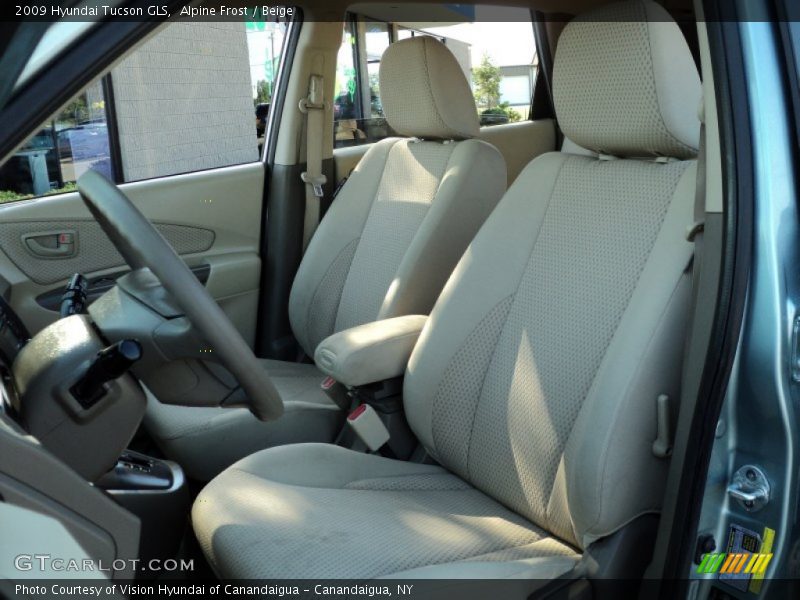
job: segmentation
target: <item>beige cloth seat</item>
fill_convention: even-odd
[[[557,47],[553,80],[556,111],[565,135],[597,156],[551,153],[538,157],[522,172],[467,250],[435,306],[409,362],[404,382],[404,403],[410,427],[439,466],[403,463],[330,446],[302,444],[262,451],[232,466],[204,487],[192,510],[193,526],[204,553],[220,576],[254,578],[313,577],[369,578],[374,577],[524,577],[544,580],[566,573],[592,543],[614,533],[639,516],[660,510],[668,462],[652,452],[657,433],[656,399],[663,393],[676,401],[690,289],[689,267],[693,250],[684,233],[692,221],[699,125],[695,114],[702,92],[693,59],[677,25],[654,2],[634,0],[601,8],[567,24]]]
[[[279,572],[271,562],[273,551],[283,553],[280,578],[371,578],[425,567],[432,564],[460,563],[466,556],[480,562],[519,561],[520,570],[542,558],[558,557],[548,572],[552,577],[572,567],[577,557],[575,550],[441,467],[403,462],[351,451],[329,444],[304,444],[276,448],[247,457],[223,473],[201,495],[194,508],[195,522],[200,515],[216,514],[213,540],[201,536],[204,547],[214,558],[215,569],[227,578],[273,578]],[[223,484],[229,491],[222,505],[218,495]],[[343,570],[342,558],[348,562]]]
[[[479,132],[478,115],[470,88],[457,61],[445,46],[431,37],[420,37],[394,43],[384,54],[380,71],[382,100],[386,119],[399,136],[385,139],[371,147],[339,193],[311,241],[296,276],[290,296],[289,315],[294,334],[307,356],[313,356],[318,342],[335,332],[379,319],[411,314],[427,314],[464,250],[506,189],[506,168],[502,156],[492,145],[473,139]],[[318,388],[324,376],[312,366],[296,366],[299,382],[284,374],[289,367],[265,361],[269,373],[281,371],[279,386],[288,414],[273,424],[261,424],[246,410],[179,406],[150,401],[144,423],[166,455],[180,462],[193,478],[208,479],[236,460],[256,450],[288,442],[331,441],[341,421],[338,409]],[[282,393],[306,385],[301,402],[291,393]]]

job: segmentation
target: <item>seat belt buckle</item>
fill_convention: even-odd
[[[327,182],[327,176],[320,174],[322,175],[313,176],[306,172],[301,173],[301,178],[304,183],[311,185],[315,196],[321,198],[324,194],[322,186]]]
[[[375,452],[390,440],[390,433],[382,421],[373,407],[368,404],[361,404],[348,415],[347,422],[362,441],[371,451]]]
[[[342,410],[347,410],[351,404],[351,399],[347,392],[347,388],[332,377],[328,376],[323,379],[320,385],[320,387],[325,394]]]

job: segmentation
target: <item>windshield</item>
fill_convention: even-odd
[[[31,55],[15,84],[14,89],[19,89],[66,48],[76,41],[98,23],[89,16],[77,16],[73,17],[66,17],[53,21],[49,26]],[[123,0],[88,0],[79,2],[54,3],[53,8],[58,4],[69,5],[71,9],[80,9],[84,7],[116,6],[123,4]],[[23,10],[31,10],[35,7],[23,7]],[[32,18],[36,15],[32,12],[29,16]]]

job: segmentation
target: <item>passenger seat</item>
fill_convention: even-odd
[[[504,193],[507,179],[505,161],[492,145],[475,139],[479,132],[479,119],[471,89],[456,59],[442,43],[428,36],[399,41],[387,49],[381,62],[380,87],[385,118],[398,136],[379,141],[366,153],[330,208],[311,241],[296,276],[290,298],[289,313],[293,333],[306,355],[313,356],[317,343],[333,333],[372,321],[410,314],[428,314],[464,250]],[[164,453],[181,464],[191,477],[205,481],[236,460],[261,449],[290,442],[330,442],[341,423],[341,411],[319,388],[324,376],[311,364],[263,361],[285,403],[285,415],[273,423],[260,422],[245,409],[167,405],[151,398],[144,423]]]
[[[692,245],[684,235],[692,223],[700,130],[697,112],[703,90],[692,56],[677,24],[661,6],[648,0],[609,4],[570,21],[560,38],[554,60],[553,98],[563,134],[596,156],[553,152],[542,155],[525,168],[475,238],[444,289],[408,362],[402,395],[409,426],[435,464],[402,461],[326,444],[298,444],[259,452],[230,467],[201,491],[191,513],[197,541],[216,574],[223,579],[443,580],[423,591],[425,598],[628,598],[610,583],[640,579],[649,554],[671,463],[659,444],[658,407],[666,399],[675,408],[680,397],[681,364],[691,296]],[[536,590],[554,578],[582,580],[570,588]],[[521,585],[512,589],[498,584],[513,580]]]

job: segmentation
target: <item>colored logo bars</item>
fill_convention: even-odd
[[[715,573],[728,574],[764,574],[771,559],[774,554],[748,553],[710,553],[704,555],[700,564],[697,568],[697,573],[704,574],[711,574]]]

